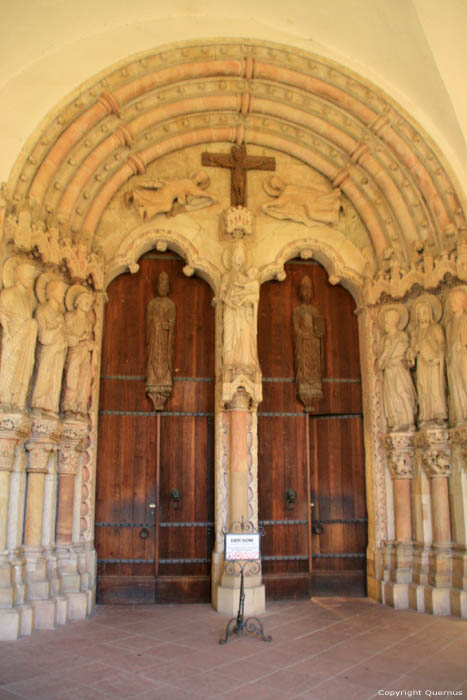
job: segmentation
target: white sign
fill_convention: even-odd
[[[251,534],[245,533],[229,533],[225,535],[225,556],[226,560],[255,560],[260,558],[260,537],[259,533]]]

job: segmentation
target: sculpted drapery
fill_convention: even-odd
[[[325,332],[325,321],[317,309],[310,303],[312,295],[312,287],[310,278],[306,275],[300,283],[300,297],[302,301],[293,311],[294,350],[295,357],[296,377],[298,394],[306,409],[311,411],[313,402],[323,399],[322,376],[322,350],[321,345]]]
[[[259,297],[259,282],[256,275],[256,269],[248,266],[244,244],[240,241],[236,243],[232,250],[230,265],[230,270],[225,273],[222,281],[219,296],[224,305],[223,312],[224,341],[223,346],[223,371],[225,380],[230,381],[239,374],[243,374],[254,381],[258,377],[260,372],[257,349],[257,309]]]
[[[92,294],[80,285],[73,285],[68,291],[66,297],[66,303],[68,310],[65,317],[66,336],[68,345],[65,367],[64,393],[62,407],[64,412],[85,415],[87,411],[92,379],[92,353],[94,348],[93,329],[94,318],[91,310],[94,300]]]
[[[5,287],[0,294],[0,322],[2,329],[2,343],[0,367],[0,400],[2,404],[24,409],[30,381],[34,365],[35,352],[37,333],[37,321],[32,317],[37,304],[34,292],[34,281],[37,274],[36,267],[31,263],[12,259],[5,264],[3,279]]]
[[[445,373],[445,339],[443,330],[440,324],[436,322],[440,319],[442,312],[441,302],[431,295],[423,295],[413,304],[413,312],[415,327],[411,335],[411,341],[408,356],[411,365],[416,363],[416,380],[419,409],[418,421],[420,425],[432,422],[444,422],[447,418],[446,386]]]
[[[169,278],[163,271],[158,278],[158,296],[150,301],[147,308],[146,334],[147,352],[146,383],[146,391],[152,400],[156,410],[161,410],[167,398],[171,395],[173,384],[173,361],[174,337],[176,318],[176,307],[174,302],[168,298],[169,288]]]
[[[416,393],[408,366],[407,353],[409,346],[409,336],[404,330],[408,321],[408,311],[400,304],[385,305],[380,313],[379,321],[384,333],[381,344],[378,359],[378,364],[383,373],[383,403],[387,424],[390,431],[406,430],[414,428],[416,405]]]
[[[448,350],[447,359],[447,366],[451,405],[453,413],[452,420],[453,424],[460,425],[467,422],[467,287],[464,285],[452,290],[447,296],[447,310],[448,318],[446,330]]]
[[[38,326],[38,340],[39,344],[38,363],[38,369],[31,402],[32,408],[54,413],[58,412],[64,364],[67,348],[67,337],[65,323],[63,301],[67,285],[62,281],[53,277],[48,273],[44,273],[39,277],[36,287],[36,294],[41,302],[34,313]]]

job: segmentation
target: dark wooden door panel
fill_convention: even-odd
[[[261,289],[258,320],[259,336],[259,356],[263,374],[263,400],[259,414],[259,511],[261,520],[277,522],[265,526],[266,534],[262,542],[263,567],[267,596],[272,597],[295,597],[309,594],[311,579],[311,591],[328,593],[363,592],[366,537],[365,487],[361,414],[362,408],[357,326],[354,302],[346,290],[329,284],[325,270],[317,264],[297,260],[286,264],[286,281],[265,283]],[[312,303],[326,320],[326,331],[322,348],[323,370],[323,399],[316,404],[316,413],[305,416],[302,404],[297,397],[294,366],[292,311],[299,303],[298,288],[305,274],[311,278],[313,286]],[[323,520],[322,533],[307,537],[311,527],[309,502],[316,504],[312,512],[313,522]],[[295,510],[287,511],[285,489],[297,489],[297,505]],[[307,420],[309,427],[309,447],[307,464],[306,441]],[[290,524],[280,524],[285,518]],[[294,518],[299,522],[290,525]]]
[[[110,285],[104,332],[101,388],[96,515],[96,545],[98,553],[98,599],[102,602],[151,602],[209,600],[209,561],[212,549],[213,493],[214,313],[211,305],[212,293],[203,280],[183,276],[183,261],[176,256],[148,254],[140,262],[140,271],[135,275],[123,274]],[[171,290],[169,296],[176,303],[177,314],[174,355],[174,390],[161,415],[154,415],[153,406],[145,391],[146,341],[146,306],[155,295],[157,279],[162,270],[169,275]],[[179,502],[170,500],[170,492],[179,489],[182,496]]]

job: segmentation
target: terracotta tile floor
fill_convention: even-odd
[[[434,691],[458,691],[455,696],[467,695],[467,624],[456,618],[438,618],[427,614],[392,610],[366,599],[344,598],[316,598],[312,601],[271,603],[261,617],[266,634],[272,634],[272,642],[266,643],[254,637],[233,638],[223,647],[217,642],[224,634],[227,619],[217,614],[208,605],[152,606],[98,606],[90,620],[69,624],[52,631],[38,631],[15,642],[0,642],[0,700],[23,698],[38,700],[103,700],[107,699],[172,700],[207,698],[271,700],[306,698],[313,700],[366,700],[371,698],[418,697],[439,697]]]

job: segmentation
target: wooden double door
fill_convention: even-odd
[[[149,253],[140,260],[140,269],[136,275],[123,274],[109,285],[105,321],[102,358],[96,501],[96,547],[98,555],[98,602],[134,603],[210,601],[210,564],[214,538],[214,447],[213,443],[214,377],[214,318],[211,289],[202,279],[184,277],[182,260],[175,255]],[[170,284],[169,296],[176,304],[173,393],[162,412],[155,416],[152,403],[145,392],[146,352],[146,306],[156,296],[157,280],[161,272],[168,273]]]
[[[262,539],[263,572],[268,598],[305,597],[311,594],[365,594],[365,553],[367,540],[361,390],[357,324],[353,299],[346,289],[329,285],[326,271],[315,262],[293,260],[286,265],[287,278],[282,282],[268,282],[261,287],[258,323],[259,357],[263,375],[263,402],[259,409],[258,434],[259,466],[259,514],[265,533]],[[311,278],[313,287],[312,303],[325,319],[326,332],[322,341],[323,399],[316,404],[316,412],[305,414],[303,405],[298,399],[294,371],[292,312],[300,302],[298,294],[299,285],[305,274]]]
[[[189,602],[210,600],[210,563],[214,540],[214,316],[211,290],[203,280],[183,276],[183,261],[173,254],[148,254],[141,259],[137,275],[123,274],[110,284],[106,311],[102,359],[96,506],[96,547],[98,554],[98,600],[102,602]],[[268,598],[308,596],[312,593],[364,593],[366,521],[358,335],[353,300],[343,288],[330,286],[325,270],[315,263],[292,261],[286,265],[286,281],[265,283],[261,289],[258,319],[259,357],[263,375],[263,402],[259,408],[259,515],[265,531],[262,541],[263,571]],[[146,339],[145,332],[147,303],[156,295],[157,279],[162,270],[168,274],[177,312],[174,357],[174,390],[164,409],[157,417],[145,392]],[[324,397],[314,413],[306,415],[296,395],[293,352],[292,309],[299,303],[298,287],[305,273],[313,280],[313,302],[327,322],[323,346]]]

